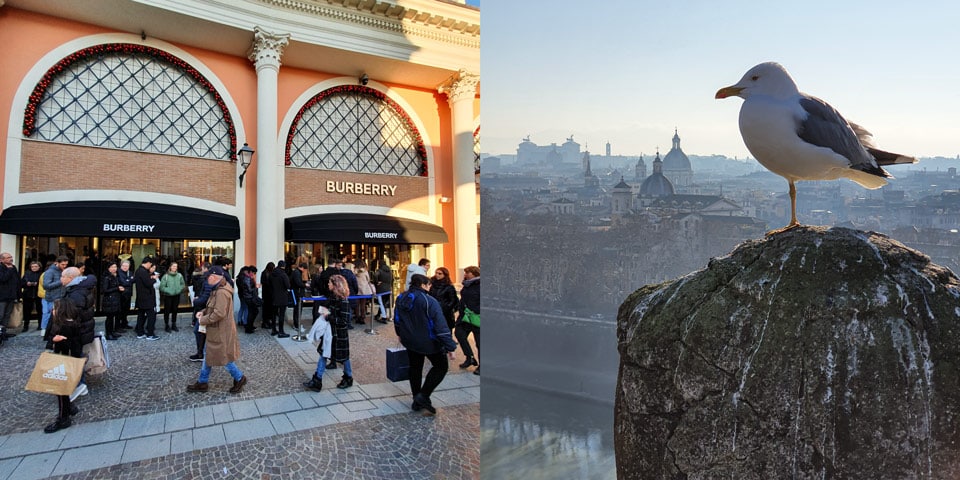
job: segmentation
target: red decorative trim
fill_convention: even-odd
[[[302,106],[293,120],[287,138],[285,148],[285,166],[291,165],[290,152],[293,139],[304,112],[308,109],[329,97],[340,94],[361,94],[375,98],[384,102],[392,108],[400,117],[402,121],[413,135],[417,152],[421,162],[421,176],[428,177],[428,165],[426,149],[421,136],[408,114],[394,101],[381,92],[365,86],[357,85],[341,85],[324,90],[313,97]]]
[[[134,44],[120,43],[103,44],[85,48],[66,56],[49,69],[35,87],[29,98],[25,111],[23,125],[23,135],[29,137],[35,133],[37,110],[54,78],[71,68],[73,64],[94,57],[102,56],[106,54],[146,55],[171,64],[179,68],[189,75],[215,97],[216,102],[223,114],[224,120],[227,124],[230,141],[230,161],[236,161],[237,143],[235,126],[223,98],[211,83],[198,71],[181,59],[166,52],[152,47]]]

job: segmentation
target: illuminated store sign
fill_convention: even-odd
[[[156,225],[134,224],[103,224],[103,232],[151,232],[155,229]]]

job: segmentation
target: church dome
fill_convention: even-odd
[[[639,196],[644,197],[659,197],[670,196],[674,194],[674,189],[672,183],[662,174],[662,163],[658,153],[653,163],[653,174],[645,180],[640,187]]]
[[[673,138],[673,145],[671,149],[663,159],[663,169],[670,171],[680,171],[678,170],[688,171],[692,170],[691,164],[686,154],[680,149],[680,138],[675,130],[675,134]]]

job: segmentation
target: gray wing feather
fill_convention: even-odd
[[[808,114],[807,118],[799,122],[797,135],[804,141],[819,146],[829,148],[850,161],[851,167],[866,171],[880,169],[874,159],[864,148],[850,124],[831,106],[818,98],[807,95],[801,93],[800,105]],[[858,126],[862,133],[870,134]]]

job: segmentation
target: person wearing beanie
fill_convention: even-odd
[[[229,391],[233,394],[240,393],[247,382],[247,378],[235,363],[240,357],[239,342],[234,318],[233,301],[233,288],[227,280],[228,275],[222,266],[214,265],[209,269],[207,281],[213,287],[213,291],[203,310],[197,313],[196,317],[200,326],[206,330],[206,344],[198,381],[185,387],[188,392],[206,392],[209,388],[209,378],[213,366],[224,366],[234,381]]]

